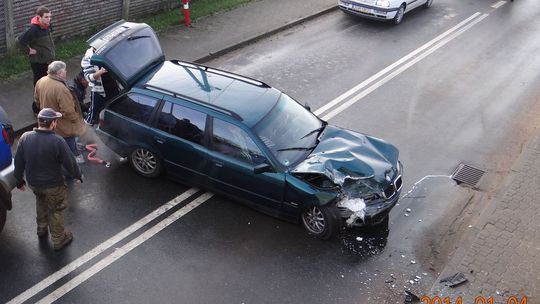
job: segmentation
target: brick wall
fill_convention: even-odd
[[[14,36],[16,37],[23,32],[30,23],[31,18],[35,15],[36,8],[42,5],[48,6],[52,13],[53,35],[55,40],[64,40],[69,38],[93,33],[102,28],[122,18],[122,8],[125,0],[73,0],[69,1],[65,0],[54,1],[38,0],[2,0],[0,3],[0,11],[5,13],[0,14],[0,56],[5,55],[6,51],[6,25],[5,1],[11,1],[13,9],[13,20]],[[181,6],[181,1],[177,0],[130,0],[129,3],[130,20],[154,14],[167,9],[175,8]]]

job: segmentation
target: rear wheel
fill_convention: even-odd
[[[403,3],[399,8],[393,20],[393,23],[396,25],[400,24],[402,22],[405,11],[405,6]]]
[[[318,238],[323,239],[329,239],[334,236],[339,229],[339,222],[335,210],[327,206],[309,206],[302,214],[302,222],[304,227],[308,233]]]
[[[153,178],[159,176],[161,171],[162,167],[161,161],[157,155],[153,152],[144,148],[139,147],[134,149],[133,149],[130,155],[130,161],[132,166],[138,174],[148,178]]]
[[[6,218],[6,207],[4,203],[5,202],[0,201],[0,232],[2,231],[5,224]]]

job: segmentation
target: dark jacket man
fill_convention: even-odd
[[[24,174],[36,198],[36,209],[37,233],[39,237],[46,237],[49,230],[52,238],[54,250],[59,250],[71,243],[73,236],[71,232],[65,230],[63,212],[67,207],[67,188],[64,178],[65,174],[82,182],[82,174],[70,149],[63,138],[55,134],[57,119],[63,115],[49,108],[44,108],[38,114],[38,127],[32,131],[26,132],[20,138],[14,160],[15,169],[14,174],[19,189],[25,190]]]
[[[50,11],[45,7],[42,6],[37,9],[36,14],[31,20],[31,25],[22,35],[18,37],[18,42],[21,46],[28,50],[29,60],[32,68],[34,79],[34,85],[42,77],[46,75],[47,67],[55,58],[55,48],[50,25],[51,15]]]

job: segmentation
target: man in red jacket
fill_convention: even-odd
[[[18,39],[18,43],[27,50],[31,67],[33,74],[33,82],[34,86],[39,79],[47,75],[47,67],[55,59],[55,47],[52,37],[52,33],[50,25],[51,19],[51,12],[47,7],[42,6],[37,9],[36,14],[31,20],[31,25]],[[32,102],[32,108],[37,115],[38,110]]]

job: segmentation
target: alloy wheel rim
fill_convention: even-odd
[[[145,174],[149,174],[153,173],[156,169],[157,163],[156,159],[152,152],[149,151],[144,149],[137,149],[134,154],[134,160],[133,162],[135,166],[136,166],[138,170]]]
[[[312,233],[319,234],[323,232],[325,228],[325,221],[324,216],[322,212],[318,207],[314,206],[312,207],[311,207],[305,212],[303,216],[303,220],[306,226]]]

